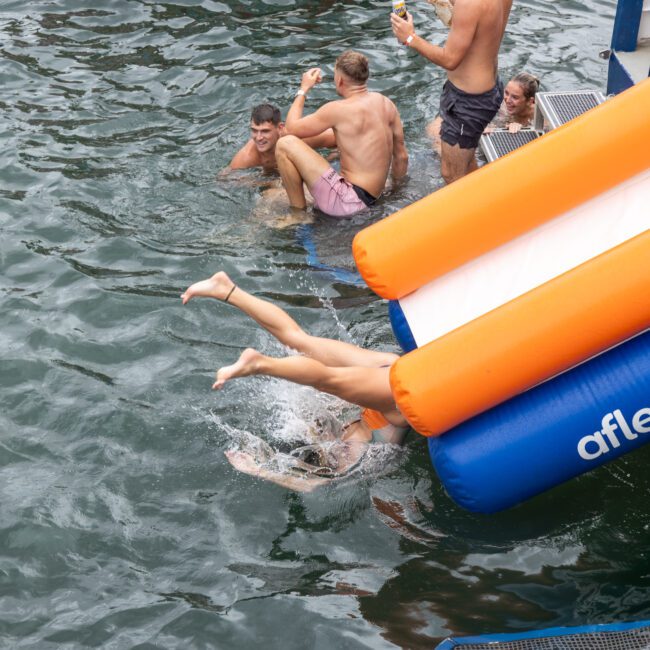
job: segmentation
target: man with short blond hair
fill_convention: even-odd
[[[369,66],[368,59],[361,53],[351,50],[347,50],[339,56],[334,67],[342,72],[357,84],[364,84],[369,77]]]
[[[310,115],[302,117],[307,94],[322,79],[321,68],[312,68],[303,74],[301,84],[286,119],[287,135],[278,142],[276,149],[278,168],[292,208],[305,210],[306,204],[303,183],[307,185],[317,208],[330,216],[341,217],[351,216],[373,204],[384,189],[390,171],[394,180],[402,178],[407,172],[408,159],[400,116],[393,102],[379,93],[367,91],[369,69],[367,57],[357,52],[347,50],[336,61],[334,79],[336,91],[342,99],[328,102]],[[340,173],[333,169],[327,161],[300,139],[316,136],[331,128],[334,133],[340,157]]]

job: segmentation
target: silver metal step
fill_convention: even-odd
[[[497,129],[489,133],[485,133],[480,137],[479,145],[489,163],[504,155],[532,141],[542,134],[532,129],[522,129],[516,133],[511,133],[506,129]]]
[[[563,124],[604,102],[605,98],[601,92],[590,90],[583,90],[579,91],[553,92],[537,92],[535,99],[535,109],[533,123],[533,128],[538,131],[546,132]]]

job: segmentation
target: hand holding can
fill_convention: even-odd
[[[405,2],[405,0],[392,0],[392,12],[401,18],[405,19],[407,12]]]

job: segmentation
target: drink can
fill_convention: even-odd
[[[392,11],[397,15],[402,18],[406,18],[407,11],[406,9],[405,0],[392,0]]]

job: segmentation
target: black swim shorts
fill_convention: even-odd
[[[440,102],[440,115],[442,119],[441,140],[452,146],[457,144],[464,149],[473,149],[477,147],[480,138],[485,128],[490,122],[500,107],[503,97],[504,90],[502,82],[498,79],[494,87],[490,90],[480,94],[470,94],[459,89],[448,80],[444,84]]]

